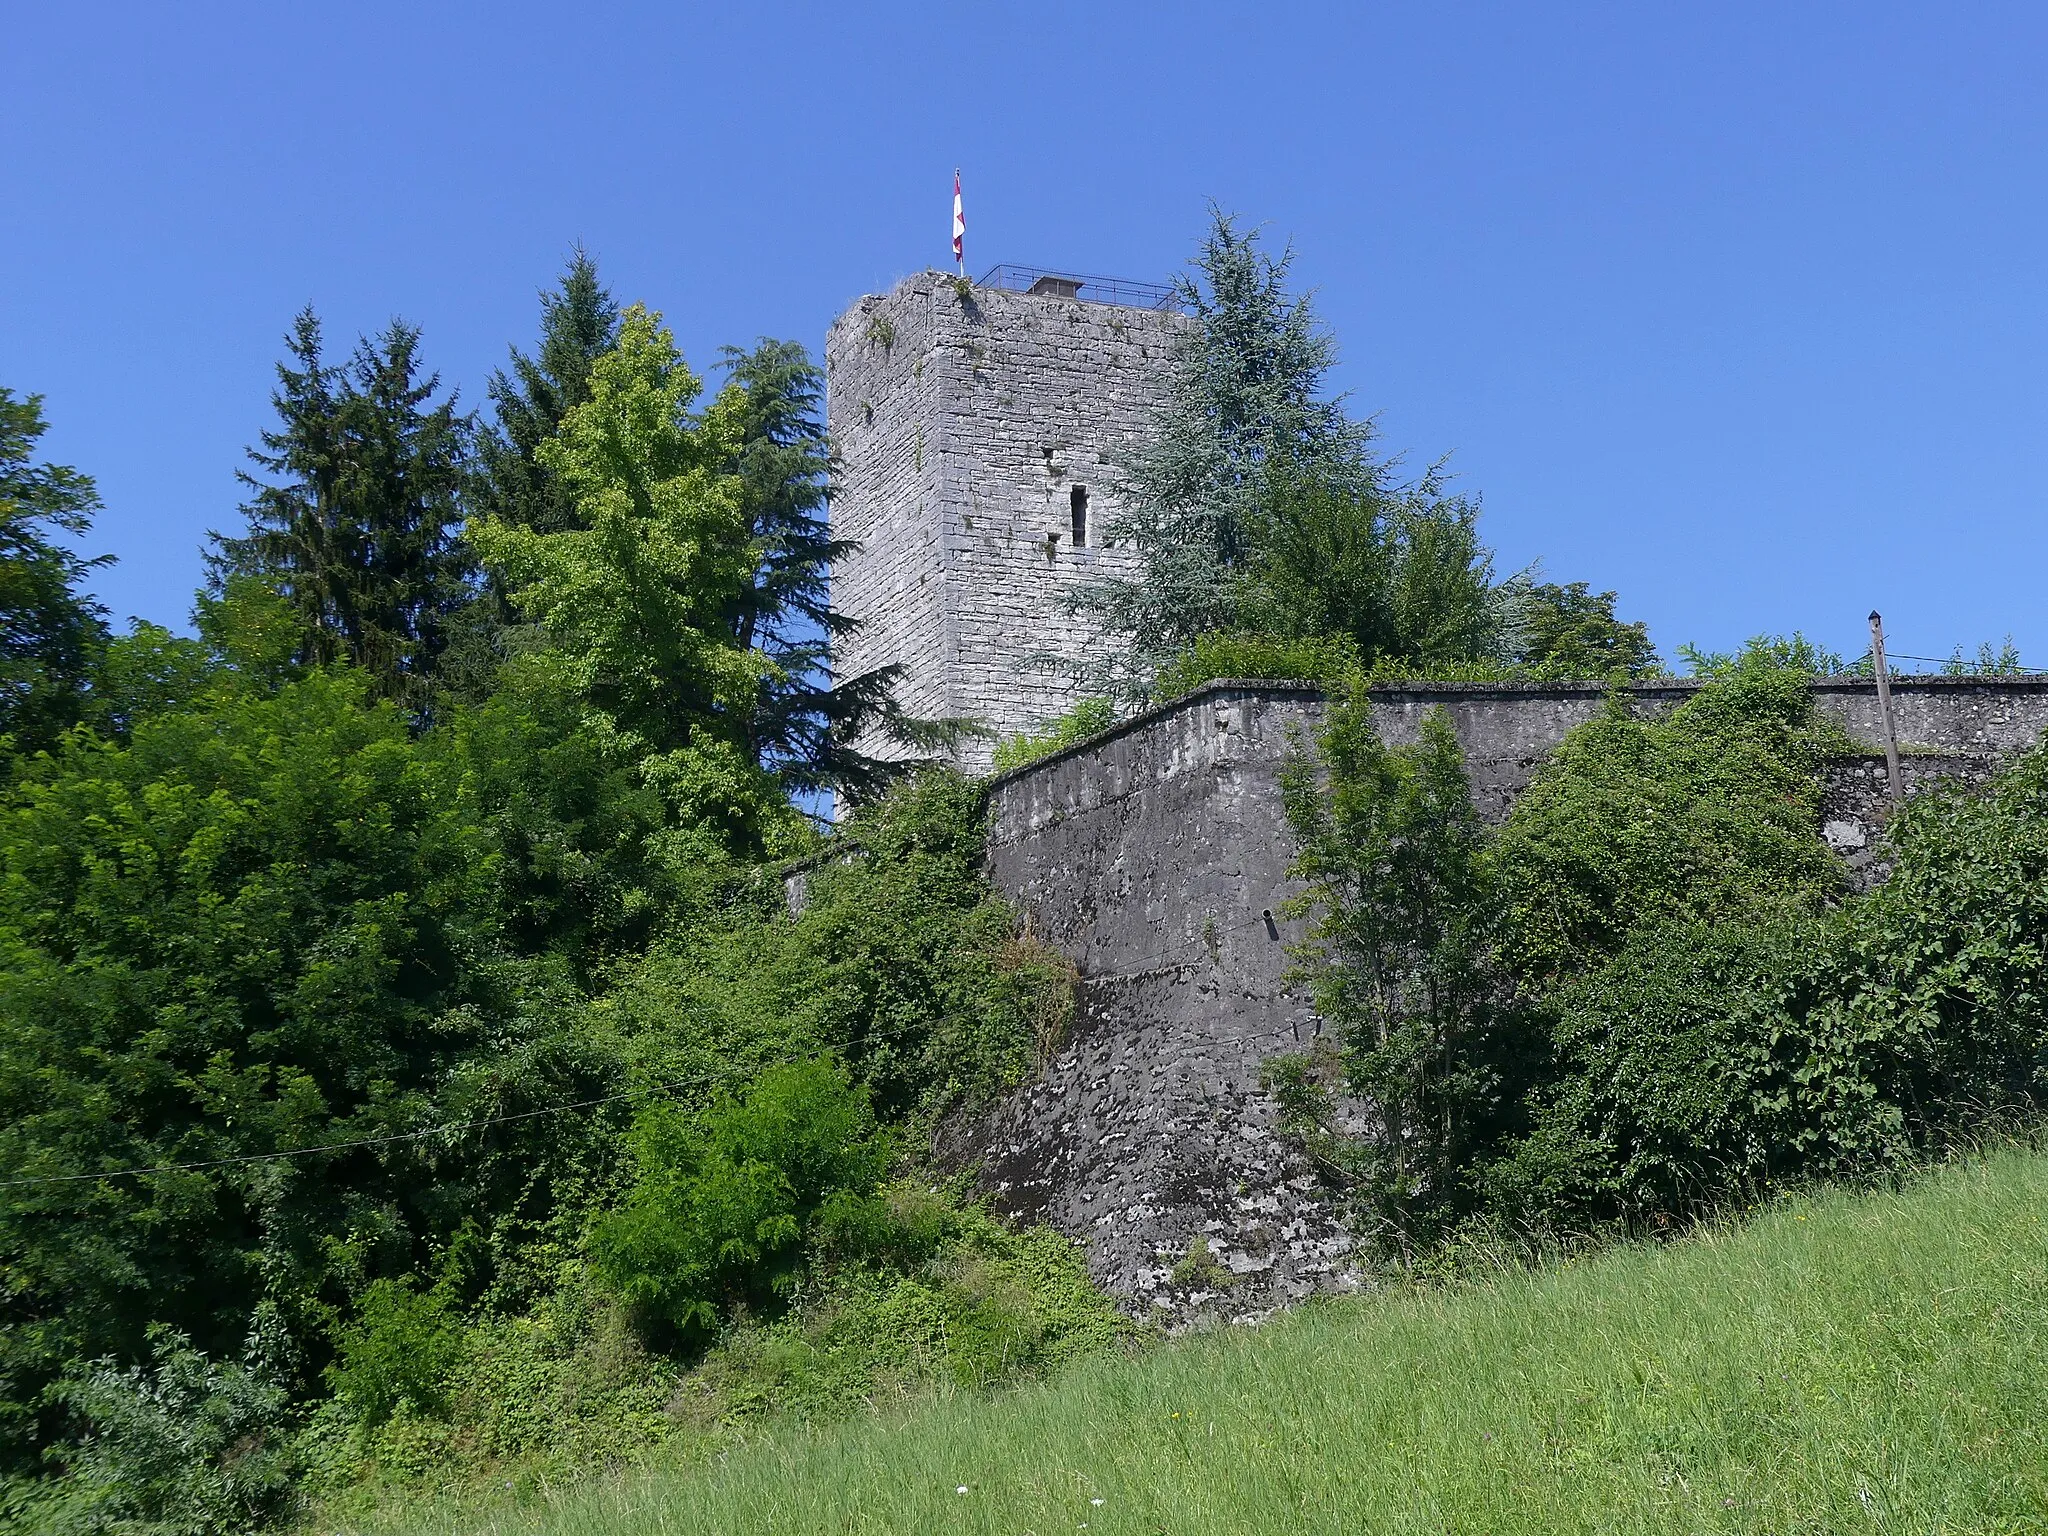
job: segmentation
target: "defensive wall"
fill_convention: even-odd
[[[1294,848],[1282,812],[1278,775],[1294,741],[1317,726],[1324,708],[1321,691],[1303,684],[1219,680],[1049,757],[991,779],[988,871],[1038,936],[1072,959],[1082,977],[1077,1015],[1063,1054],[994,1113],[949,1132],[941,1150],[976,1166],[1005,1209],[1058,1226],[1083,1244],[1096,1277],[1133,1307],[1176,1319],[1198,1310],[1252,1315],[1312,1291],[1355,1285],[1349,1237],[1316,1199],[1312,1174],[1276,1135],[1274,1106],[1258,1087],[1262,1060],[1312,1044],[1322,1024],[1285,981],[1287,945],[1303,927],[1282,917]],[[1427,711],[1442,708],[1461,741],[1478,808],[1497,821],[1565,733],[1603,708],[1605,685],[1452,684],[1375,687],[1372,702],[1383,740],[1412,742]],[[1907,793],[1947,776],[1982,779],[2001,758],[2035,743],[2048,723],[2048,678],[1899,678],[1892,688]],[[1879,707],[1870,681],[1818,682],[1816,701],[1872,752],[1833,766],[1818,834],[1866,875],[1888,809]],[[1630,689],[1639,711],[1664,712],[1700,685],[1669,680]],[[1185,1261],[1203,1243],[1216,1264]]]

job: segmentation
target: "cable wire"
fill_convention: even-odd
[[[289,1149],[83,1173],[32,1176],[0,1180],[0,1189],[52,1186],[246,1165],[386,1146],[572,1112],[708,1084],[698,1079],[684,1079],[642,1087],[559,1105],[547,1106],[508,1114],[440,1124],[411,1131]],[[857,1038],[821,1042],[807,1054],[761,1063],[760,1067],[794,1064],[827,1052],[913,1033],[921,1026],[906,1026],[898,1030],[865,1032]],[[1205,933],[1137,959],[1145,962],[1206,941],[1213,935]],[[1266,922],[1265,913],[1214,930],[1214,937]],[[1084,981],[1121,980],[1144,972],[1133,970],[1080,978]],[[713,1079],[720,1082],[741,1070],[736,1068]]]

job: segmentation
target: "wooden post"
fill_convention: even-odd
[[[1890,796],[1895,803],[1903,799],[1903,786],[1895,720],[1892,707],[1881,615],[1874,609],[1870,614],[1872,664],[1883,727]]]

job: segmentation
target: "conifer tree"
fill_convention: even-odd
[[[1287,284],[1292,250],[1273,257],[1226,213],[1212,209],[1212,227],[1194,263],[1195,273],[1180,280],[1180,298],[1195,320],[1179,344],[1169,393],[1150,444],[1121,469],[1118,512],[1104,529],[1108,541],[1135,546],[1143,562],[1141,575],[1080,584],[1068,597],[1074,611],[1092,616],[1112,643],[1079,679],[1087,690],[1129,700],[1142,697],[1152,673],[1190,640],[1235,622],[1235,576],[1246,555],[1255,513],[1271,473],[1280,467],[1320,480],[1343,480],[1360,474],[1369,427],[1347,420],[1340,401],[1323,396],[1324,379],[1334,360],[1334,344],[1306,296],[1290,296]]]
[[[778,773],[786,787],[797,794],[831,790],[858,797],[874,790],[906,765],[863,754],[853,744],[872,729],[900,746],[935,750],[959,734],[945,724],[913,721],[903,714],[893,694],[903,668],[894,664],[833,684],[829,674],[832,641],[853,631],[858,622],[830,608],[829,569],[858,546],[831,534],[825,514],[836,466],[821,413],[823,375],[799,343],[762,338],[751,351],[727,347],[724,356],[735,398],[739,445],[732,463],[755,548],[752,577],[734,596],[730,623],[736,642],[760,651],[772,664],[763,677],[748,735],[755,762]]]
[[[621,310],[599,277],[595,260],[578,245],[555,290],[541,293],[541,335],[534,356],[511,348],[510,371],[493,370],[487,389],[497,420],[478,435],[477,454],[479,473],[474,493],[477,511],[505,523],[550,533],[583,526],[575,499],[539,457],[540,446],[555,434],[568,412],[590,399],[590,373],[595,360],[617,342]]]
[[[435,404],[438,375],[420,376],[418,330],[395,320],[375,339],[364,338],[342,366],[325,362],[320,322],[309,306],[296,319],[273,400],[281,422],[248,457],[276,481],[240,474],[254,494],[244,506],[249,531],[238,538],[218,535],[211,561],[216,587],[241,574],[261,578],[282,593],[304,627],[300,659],[320,665],[344,658],[368,670],[383,694],[420,708],[452,614],[467,601],[466,558],[460,540],[460,495],[468,472],[471,419],[457,412],[454,395]]]
[[[92,667],[106,641],[105,609],[79,590],[89,571],[112,562],[111,555],[87,559],[53,541],[52,533],[83,534],[101,503],[93,480],[70,467],[31,461],[35,445],[47,429],[40,395],[17,396],[0,386],[0,732],[12,737],[15,750],[30,751],[50,745],[58,732],[78,720]]]

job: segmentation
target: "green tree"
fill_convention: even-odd
[[[478,434],[475,510],[507,524],[549,533],[583,526],[575,497],[541,458],[541,446],[554,436],[567,413],[589,400],[591,371],[597,359],[617,342],[620,309],[599,276],[595,260],[579,245],[554,290],[541,293],[540,340],[532,356],[511,348],[510,371],[493,370],[487,389],[496,421]]]
[[[1353,1176],[1382,1235],[1406,1244],[1455,1212],[1469,1155],[1488,1137],[1504,1104],[1511,1015],[1499,1002],[1490,966],[1492,901],[1485,831],[1473,807],[1458,742],[1441,710],[1427,716],[1414,746],[1388,748],[1377,734],[1366,689],[1361,685],[1332,708],[1314,751],[1297,752],[1283,771],[1283,804],[1301,849],[1291,871],[1306,884],[1295,906],[1315,919],[1297,953],[1320,1015],[1338,1032],[1348,1086],[1372,1108],[1374,1129],[1350,1147]]]
[[[747,736],[753,759],[797,795],[829,790],[860,799],[872,795],[916,763],[915,754],[887,761],[860,751],[857,744],[871,731],[913,754],[946,746],[960,734],[952,723],[914,721],[897,704],[894,691],[904,669],[896,663],[834,683],[828,673],[834,641],[851,634],[859,622],[831,609],[829,570],[858,546],[831,534],[825,511],[837,467],[822,418],[823,376],[799,343],[763,339],[750,351],[727,347],[725,357],[736,399],[737,449],[731,465],[755,555],[750,579],[736,592],[729,624],[735,641],[767,658]]]
[[[715,861],[762,848],[789,831],[791,814],[775,780],[753,758],[751,734],[764,680],[779,670],[764,653],[740,642],[733,619],[755,577],[758,555],[741,480],[733,468],[741,453],[744,390],[728,388],[699,416],[691,410],[702,388],[657,317],[636,304],[622,318],[618,344],[592,367],[590,400],[568,412],[557,435],[541,449],[541,459],[576,499],[583,526],[547,532],[487,517],[475,521],[469,537],[524,614],[544,627],[548,649],[538,662],[598,711],[666,797],[691,856]]]
[[[343,366],[325,362],[320,323],[309,307],[296,318],[273,401],[281,422],[248,457],[274,481],[241,474],[254,495],[243,507],[249,530],[239,537],[216,536],[211,562],[217,587],[233,575],[259,576],[284,594],[302,624],[301,658],[320,665],[344,658],[364,668],[383,694],[421,709],[452,615],[470,598],[465,555],[459,536],[472,421],[457,412],[454,396],[434,404],[438,377],[420,377],[419,331],[395,320],[376,340],[363,339]]]
[[[1236,586],[1238,622],[1247,631],[1291,639],[1345,637],[1366,666],[1391,659],[1422,667],[1495,659],[1502,632],[1502,594],[1492,581],[1492,556],[1479,539],[1477,505],[1450,493],[1436,470],[1412,484],[1395,484],[1385,467],[1360,459],[1339,477],[1285,466],[1267,475],[1258,500],[1248,514],[1249,550]]]
[[[1193,319],[1178,345],[1169,394],[1149,444],[1120,473],[1118,512],[1104,532],[1108,539],[1135,547],[1143,564],[1140,575],[1078,584],[1068,596],[1073,610],[1093,617],[1113,643],[1100,660],[1084,663],[1079,679],[1090,691],[1129,701],[1143,697],[1155,670],[1196,635],[1233,626],[1236,600],[1235,573],[1247,555],[1252,524],[1271,469],[1284,465],[1298,473],[1341,481],[1357,474],[1369,429],[1345,418],[1340,402],[1322,397],[1325,377],[1334,360],[1334,343],[1307,298],[1287,292],[1291,249],[1274,258],[1227,214],[1213,210],[1211,230],[1179,292]]]
[[[0,729],[20,752],[48,747],[59,732],[82,716],[90,680],[106,640],[105,609],[80,590],[90,571],[111,563],[112,556],[84,558],[55,540],[55,535],[84,535],[101,503],[92,479],[69,467],[32,461],[36,444],[47,429],[40,395],[19,396],[0,386]]]
[[[1518,614],[1512,650],[1514,661],[1538,678],[1595,679],[1619,674],[1632,678],[1656,675],[1662,664],[1644,623],[1622,623],[1615,615],[1616,592],[1594,593],[1584,581],[1567,584],[1535,583],[1528,586]]]

